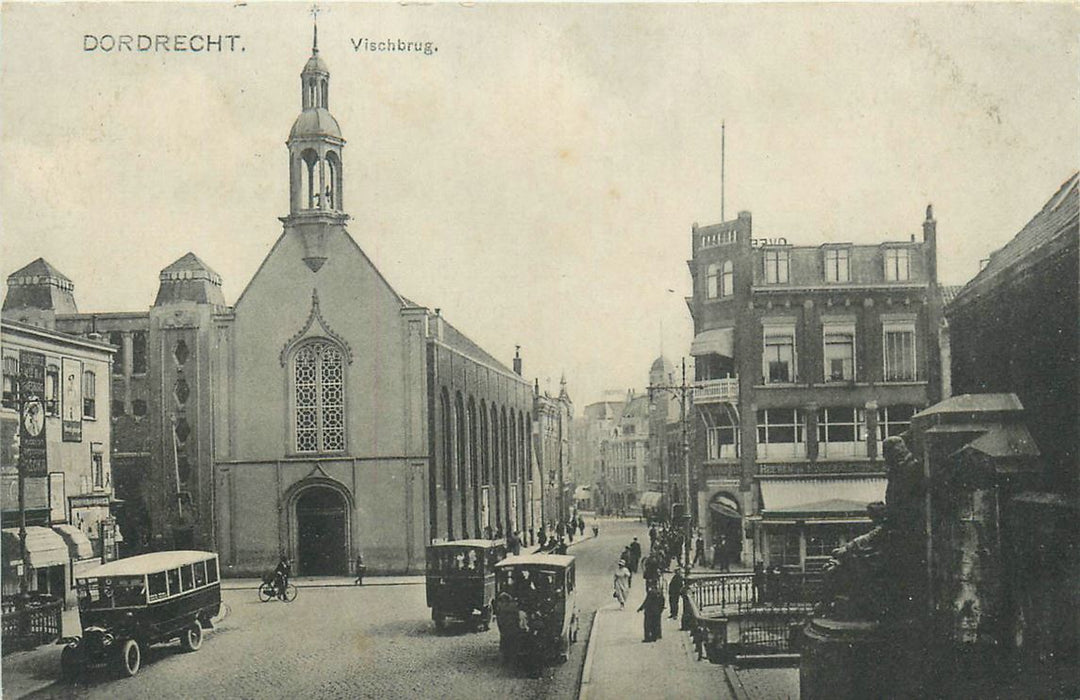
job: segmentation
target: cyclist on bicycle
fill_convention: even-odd
[[[289,577],[291,573],[291,563],[286,555],[282,554],[274,572],[274,581],[278,596],[284,599]]]

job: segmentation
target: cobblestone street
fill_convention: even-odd
[[[430,618],[423,585],[303,588],[294,603],[259,603],[255,590],[225,590],[222,595],[229,613],[197,653],[183,654],[176,645],[154,648],[138,676],[121,680],[105,668],[73,687],[56,683],[28,697],[151,698],[155,697],[228,698],[306,697],[316,698],[468,697],[575,698],[593,611],[610,600],[610,567],[619,550],[644,528],[636,523],[601,521],[601,537],[576,544],[570,551],[579,560],[579,606],[582,624],[580,641],[573,646],[567,663],[549,668],[542,678],[531,678],[499,661],[497,628],[478,633],[451,626],[444,635],[436,632]]]

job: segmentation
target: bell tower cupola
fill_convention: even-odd
[[[282,219],[287,231],[293,231],[303,239],[305,253],[304,261],[314,273],[326,262],[326,238],[333,226],[342,226],[347,219],[343,204],[343,151],[345,143],[338,123],[328,110],[330,74],[327,65],[319,54],[316,24],[313,28],[312,53],[301,73],[301,113],[294,122],[288,138],[290,190],[290,214]]]

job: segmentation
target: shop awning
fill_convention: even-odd
[[[865,514],[867,504],[877,501],[884,501],[887,480],[882,477],[847,478],[839,477],[820,477],[801,479],[760,479],[762,505],[761,514],[763,520],[791,518],[794,514],[820,518],[859,515]]]
[[[709,330],[698,334],[692,341],[690,352],[691,356],[698,356],[710,354],[717,354],[727,357],[734,357],[734,328],[722,328]]]
[[[737,520],[742,518],[740,513],[730,506],[724,503],[716,501],[709,502],[709,508],[712,512],[720,515],[724,517],[732,518]]]
[[[69,559],[69,551],[67,545],[60,535],[49,528],[37,526],[27,526],[26,533],[27,564],[31,567],[37,569],[66,564]],[[4,528],[2,532],[2,550],[4,558],[8,563],[21,560],[19,533],[18,528]]]
[[[62,538],[67,546],[70,558],[77,560],[92,558],[94,557],[93,547],[86,535],[76,526],[69,524],[53,525],[53,530]]]
[[[642,494],[640,501],[641,507],[654,508],[659,507],[664,495],[660,492],[651,491],[647,491]]]

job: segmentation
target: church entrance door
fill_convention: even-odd
[[[314,486],[303,491],[296,500],[296,517],[298,541],[297,573],[301,575],[345,575],[348,567],[347,504],[343,496],[334,489],[323,486]]]

